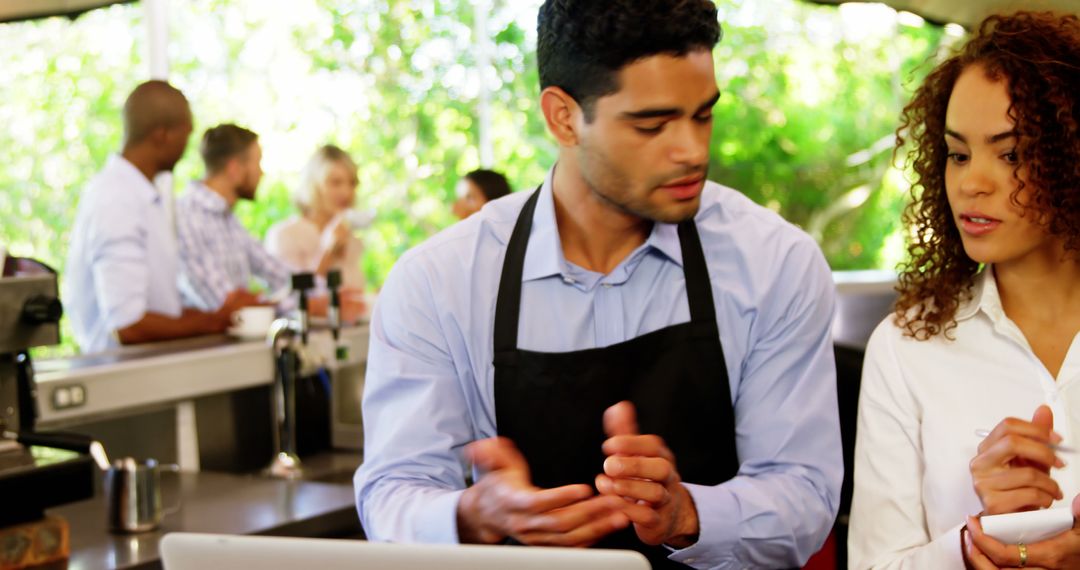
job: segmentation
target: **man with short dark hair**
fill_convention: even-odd
[[[168,83],[154,80],[140,84],[127,99],[123,108],[124,136],[122,153],[110,158],[104,169],[93,179],[81,197],[72,236],[64,283],[64,299],[78,345],[84,353],[106,350],[116,346],[221,332],[228,326],[231,311],[246,300],[233,297],[217,311],[206,312],[183,308],[177,285],[177,262],[171,224],[163,198],[153,182],[158,173],[171,172],[185,151],[192,126],[191,111],[184,95]]]
[[[186,303],[204,310],[217,310],[233,292],[252,294],[248,289],[254,276],[272,293],[289,287],[290,272],[282,262],[268,253],[259,241],[255,240],[234,215],[233,209],[238,200],[254,200],[262,174],[261,164],[262,150],[256,133],[232,124],[221,124],[206,131],[199,147],[206,170],[205,180],[191,182],[185,193],[177,202],[177,229],[180,263],[180,289]]]
[[[804,233],[735,191],[706,180],[714,103],[719,99],[711,51],[721,35],[715,6],[711,0],[546,0],[539,13],[540,108],[559,147],[558,161],[538,191],[505,197],[404,255],[388,276],[374,312],[364,399],[365,459],[354,480],[363,528],[372,540],[496,543],[632,548],[646,555],[654,568],[782,568],[800,566],[825,542],[838,508],[842,465],[830,328],[834,306],[831,273],[817,245]],[[463,465],[473,463],[475,484],[466,488]]]

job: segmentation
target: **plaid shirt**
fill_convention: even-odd
[[[238,289],[250,289],[252,277],[261,281],[268,291],[274,292],[289,286],[291,272],[282,262],[268,253],[260,242],[254,239],[236,218],[225,199],[199,181],[193,181],[176,203],[177,240],[180,260],[179,287],[185,305],[206,311],[213,311],[221,307],[229,293]]]

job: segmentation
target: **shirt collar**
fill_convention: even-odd
[[[533,218],[533,223],[524,262],[522,281],[527,281],[541,279],[555,275],[567,276],[571,270],[562,250],[555,212],[553,190],[553,179],[554,167],[547,174],[541,188]],[[655,223],[649,237],[640,249],[631,254],[628,259],[641,252],[656,251],[662,254],[678,265],[682,266],[682,254],[677,224]]]
[[[157,204],[161,202],[162,198],[161,192],[158,189],[142,172],[129,161],[120,154],[116,154],[109,157],[107,162],[106,169],[111,170],[115,170],[122,176],[131,179],[131,183],[139,187],[144,191],[143,195],[149,203]]]
[[[216,192],[211,189],[202,181],[193,181],[189,184],[187,192],[194,205],[211,213],[226,215],[231,213],[228,204],[224,198]]]
[[[1003,310],[999,293],[994,276],[992,265],[988,265],[976,275],[973,281],[971,292],[971,298],[962,304],[958,309],[955,317],[958,322],[972,318],[981,311],[995,321],[1003,315]]]

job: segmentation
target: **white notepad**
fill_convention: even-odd
[[[1070,508],[1056,508],[1025,512],[986,516],[981,517],[980,522],[985,534],[1005,544],[1029,544],[1048,539],[1073,527],[1073,516]]]

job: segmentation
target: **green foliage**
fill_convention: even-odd
[[[188,153],[176,169],[177,190],[203,173],[195,148],[200,132],[219,122],[236,122],[260,133],[266,174],[257,201],[237,206],[241,221],[257,235],[294,212],[289,195],[306,160],[318,146],[332,141],[351,152],[360,167],[359,207],[375,209],[378,221],[365,234],[365,270],[372,287],[378,287],[396,259],[406,250],[454,221],[448,209],[458,176],[480,166],[478,103],[481,82],[489,87],[493,162],[519,190],[535,188],[557,156],[537,105],[538,81],[535,63],[535,15],[540,0],[487,0],[491,67],[479,70],[473,31],[477,0],[193,0],[170,3],[170,79],[190,97],[197,125]],[[898,218],[907,184],[891,165],[891,136],[907,91],[928,70],[924,63],[946,38],[939,27],[898,25],[894,14],[882,8],[868,17],[891,21],[885,32],[854,34],[848,12],[791,0],[717,0],[726,35],[714,54],[722,97],[716,108],[710,177],[742,191],[814,234],[835,269],[890,267],[899,259]],[[73,21],[58,18],[0,26],[0,122],[0,148],[7,149],[0,167],[0,241],[16,254],[35,256],[62,270],[79,191],[120,145],[119,109],[130,88],[147,77],[141,6],[128,4],[95,11]]]
[[[936,52],[944,35],[940,28],[896,25],[894,32],[849,39],[835,8],[774,1],[768,8],[770,27],[782,21],[785,33],[759,25],[726,27],[724,39],[716,51],[718,78],[724,96],[716,107],[711,178],[736,188],[810,232],[820,243],[833,269],[891,268],[898,259],[896,233],[907,187],[901,177],[890,178],[893,138],[900,109],[908,97],[902,86],[902,77],[917,82],[927,69],[919,66]],[[744,9],[736,1],[720,2],[721,13],[736,18]]]

